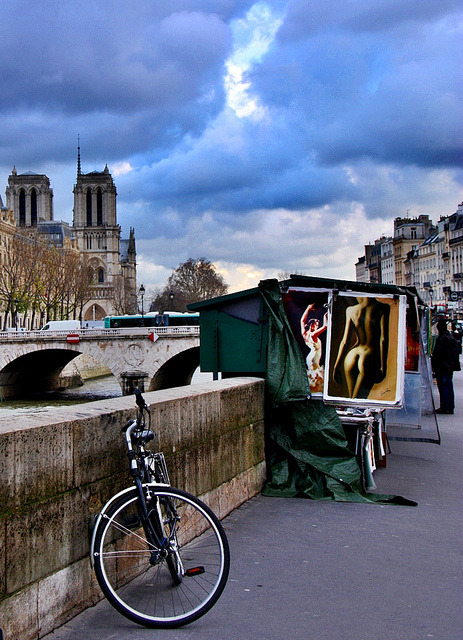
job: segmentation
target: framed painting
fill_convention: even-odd
[[[406,296],[396,295],[379,295],[350,292],[333,292],[330,297],[327,333],[327,350],[324,383],[324,400],[335,404],[361,407],[370,406],[377,407],[400,407],[403,403],[406,336]]]
[[[301,349],[305,360],[310,388],[311,396],[323,398],[327,331],[328,323],[328,306],[329,290],[303,288],[299,287],[290,287],[283,294],[283,305],[293,333]]]

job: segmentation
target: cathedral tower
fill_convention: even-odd
[[[74,198],[73,226],[79,249],[87,255],[94,274],[94,298],[86,304],[83,314],[84,321],[102,320],[106,315],[125,312],[125,294],[120,292],[121,286],[124,290],[124,281],[121,264],[121,250],[120,227],[117,223],[116,212],[116,188],[107,166],[100,172],[82,173],[81,169],[80,146],[78,146],[77,177],[73,192]]]
[[[29,172],[18,175],[15,166],[11,174],[8,179],[8,186],[6,190],[7,208],[13,211],[16,225],[20,227],[36,227],[38,222],[47,222],[53,220],[53,191],[50,187],[50,180],[46,175]]]

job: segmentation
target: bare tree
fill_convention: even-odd
[[[126,292],[124,280],[122,275],[113,276],[112,284],[113,290],[113,299],[114,311],[115,315],[122,315],[126,313],[127,302],[126,299]]]
[[[277,274],[277,277],[279,281],[290,279],[291,275],[307,275],[303,272],[298,270],[293,270],[289,271],[282,271]]]
[[[30,288],[24,286],[25,279],[30,272],[33,252],[30,245],[25,237],[17,233],[11,240],[8,251],[5,256],[4,262],[0,271],[0,299],[3,309],[3,330],[9,325],[16,326],[18,319],[18,314],[27,312],[30,302],[30,297],[31,293]]]
[[[168,278],[166,285],[155,297],[151,304],[150,309],[160,311],[168,310],[177,311],[187,311],[187,305],[194,302],[200,301],[227,294],[228,287],[221,275],[217,273],[215,266],[207,258],[202,257],[195,260],[191,258],[177,267]]]
[[[82,314],[85,303],[92,298],[92,286],[94,283],[94,274],[92,269],[89,264],[88,257],[85,255],[80,255],[77,260],[77,264],[74,272],[73,287],[74,296],[73,299],[73,310],[72,314],[74,318],[79,318],[82,322]]]
[[[23,314],[23,323],[28,315],[33,326],[37,315],[46,320],[75,317],[86,301],[90,299],[91,273],[85,257],[79,255],[76,251],[57,247],[38,234],[36,230],[19,230],[12,239],[0,273],[0,304],[4,311],[3,328],[7,327],[9,318],[12,326],[18,324],[19,314]]]

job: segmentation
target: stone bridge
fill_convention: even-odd
[[[71,360],[80,354],[85,354],[107,367],[117,379],[124,395],[131,393],[135,386],[147,391],[189,384],[192,376],[199,363],[199,327],[186,327],[134,328],[130,329],[83,329],[75,332],[61,331],[0,332],[0,400],[29,394],[33,392],[56,389],[61,371]]]

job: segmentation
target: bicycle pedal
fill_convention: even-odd
[[[205,572],[205,570],[204,566],[201,566],[197,567],[191,568],[185,571],[184,575],[188,577],[194,577],[198,575],[206,573]]]

